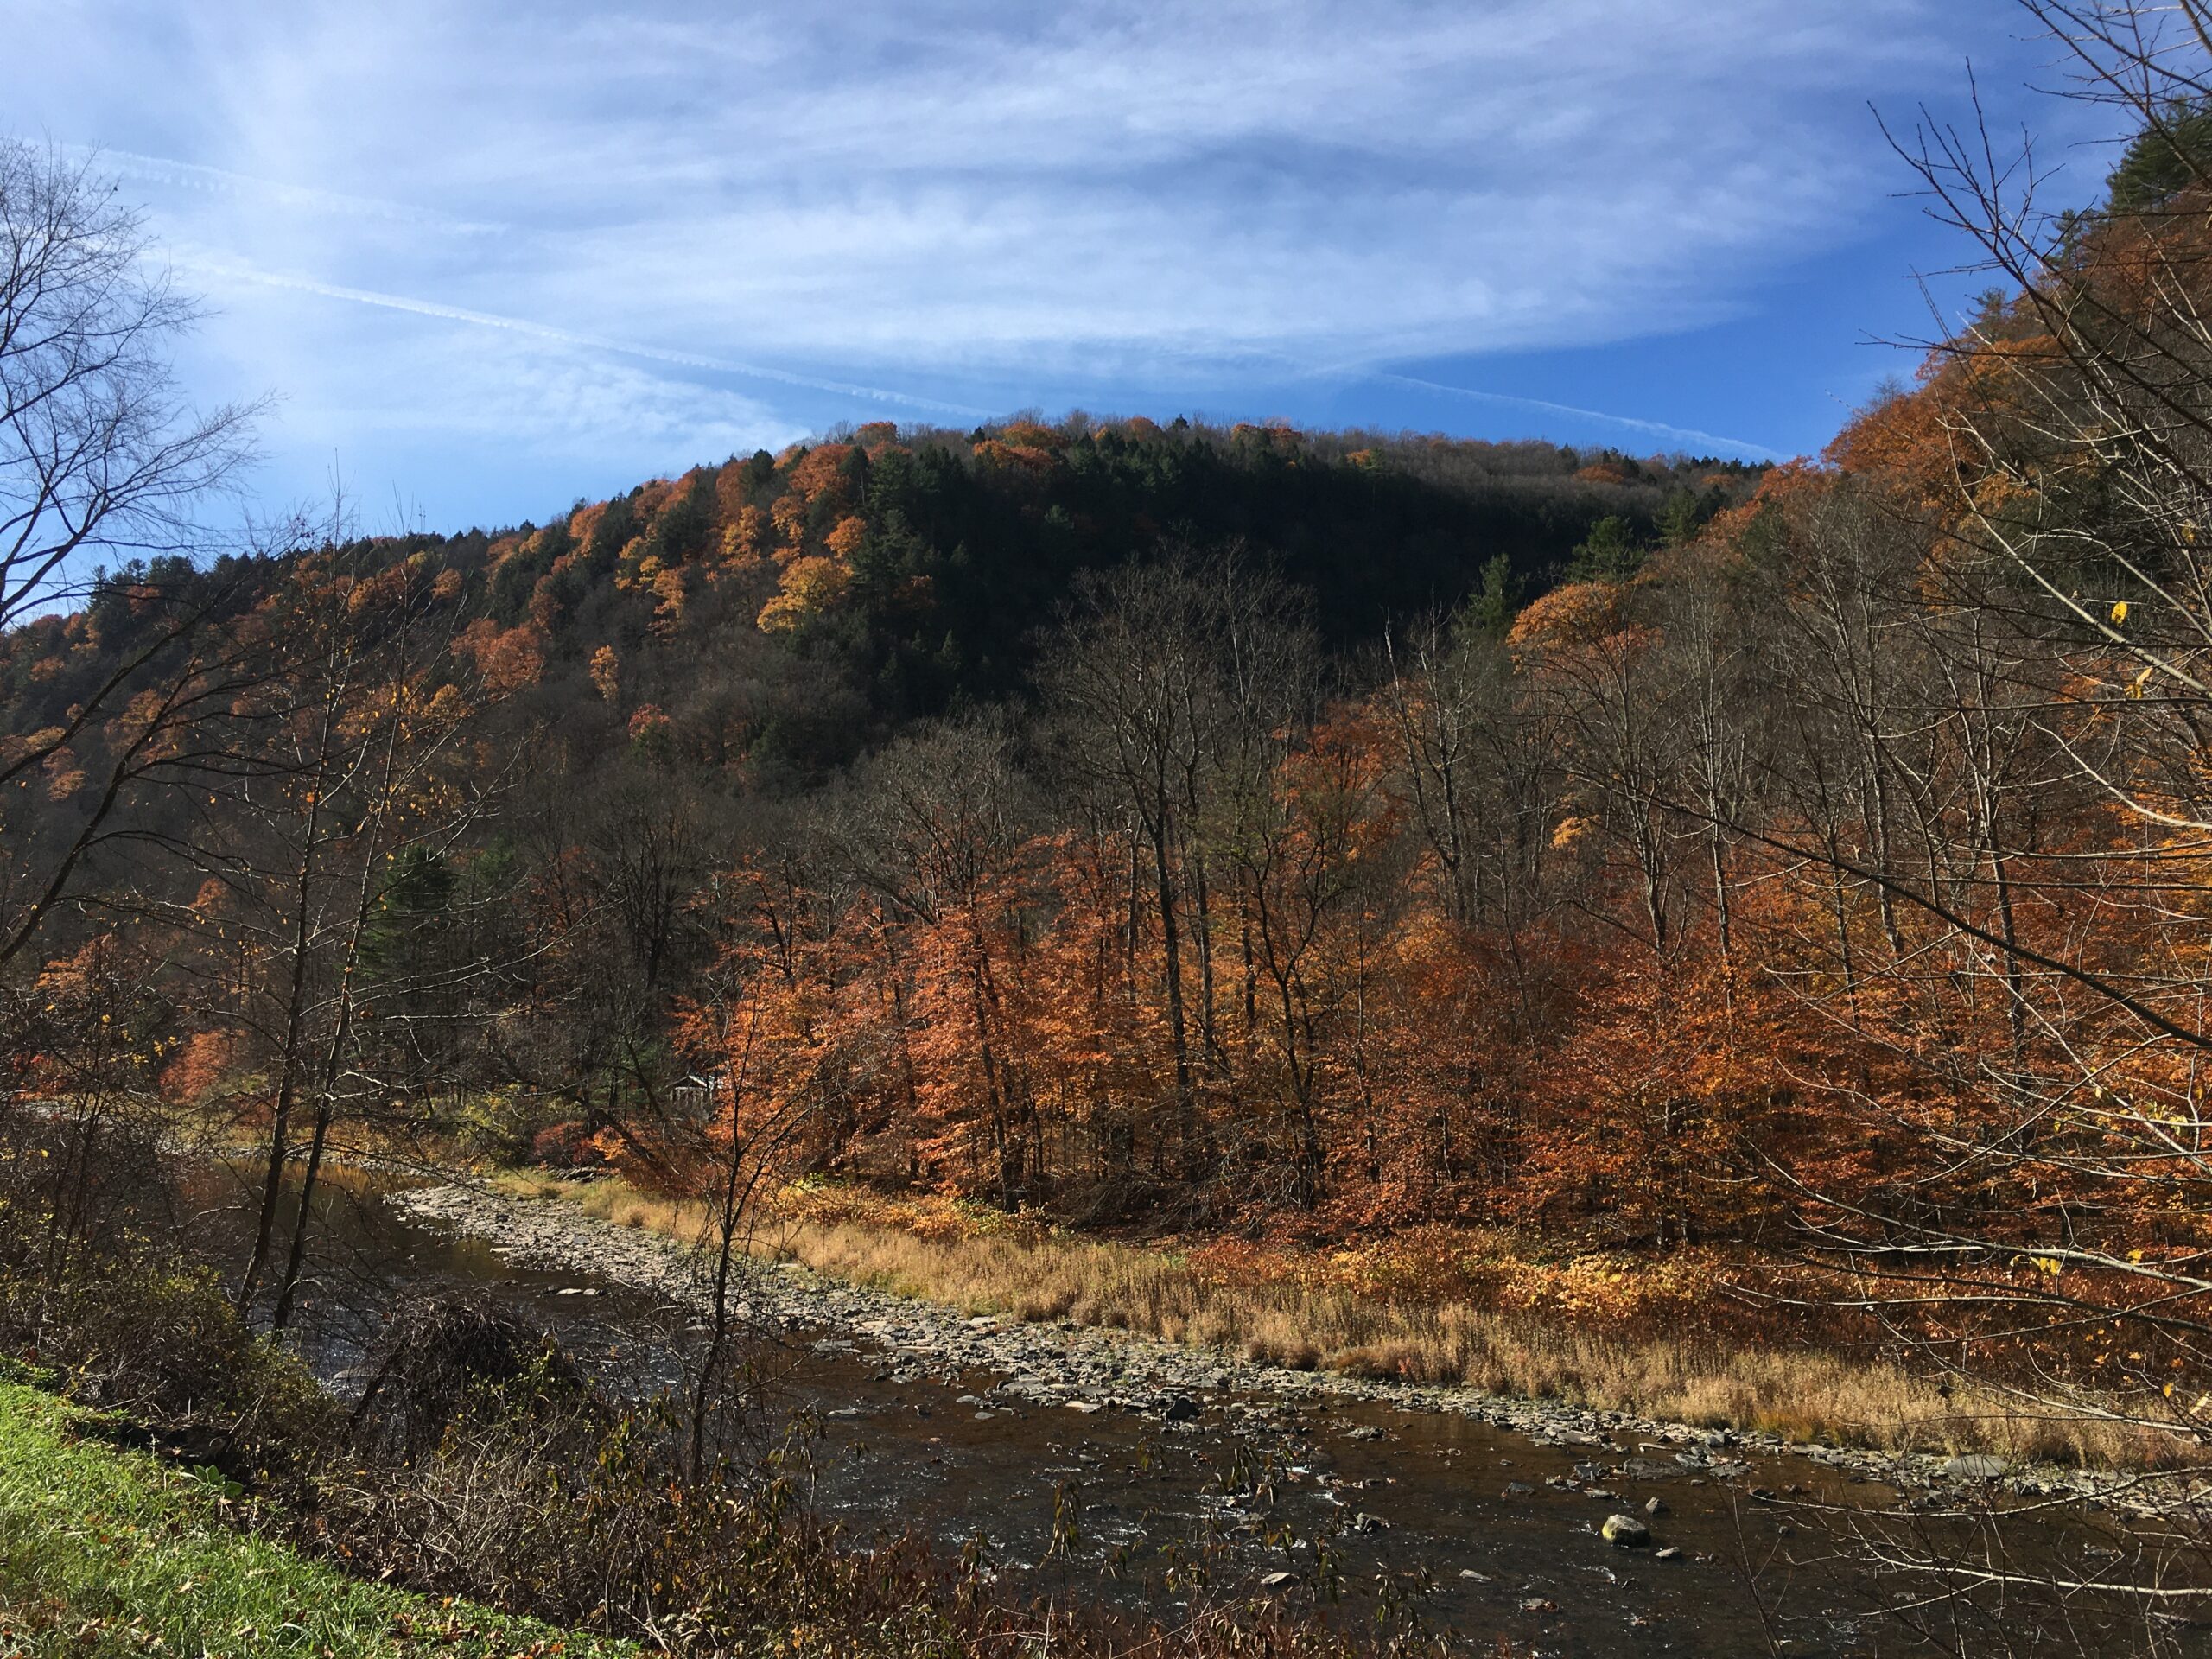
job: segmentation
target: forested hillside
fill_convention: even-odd
[[[965,434],[871,425],[772,457],[764,452],[651,483],[539,528],[365,543],[346,555],[369,568],[418,551],[464,579],[455,602],[544,656],[533,714],[584,735],[578,707],[602,702],[618,728],[645,709],[668,717],[667,740],[692,765],[776,793],[819,779],[917,718],[1030,695],[1040,635],[1073,603],[1081,575],[1197,551],[1227,551],[1300,588],[1338,654],[1370,645],[1389,625],[1446,611],[1485,589],[1494,608],[1553,581],[1596,531],[1597,557],[1633,561],[1640,549],[1683,538],[1755,486],[1758,473],[1737,463],[1581,454],[1551,446],[1299,432],[1286,427],[1193,428],[1187,421],[1093,423],[1077,416],[1052,428],[1024,420]]]

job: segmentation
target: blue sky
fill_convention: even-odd
[[[1910,355],[1874,343],[1931,327],[1916,273],[1941,273],[1967,251],[1924,218],[1867,106],[1910,124],[1919,105],[1961,116],[1969,57],[1999,125],[2032,124],[2062,198],[2088,196],[2111,160],[2080,110],[2030,90],[2057,79],[2010,0],[1301,0],[1022,7],[963,0],[841,0],[836,5],[380,3],[1,0],[0,124],[18,135],[97,149],[212,315],[185,352],[188,385],[207,400],[274,392],[255,487],[271,507],[323,493],[334,466],[372,529],[505,524],[681,467],[868,418],[965,423],[1021,409],[1262,418],[1755,455],[1811,452]],[[1945,306],[1977,284],[1939,276]]]

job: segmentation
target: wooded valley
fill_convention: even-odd
[[[2141,80],[2142,130],[2095,210],[2037,221],[1970,145],[1937,131],[1907,158],[1999,284],[1815,458],[1781,466],[1390,434],[1071,415],[952,429],[877,423],[692,469],[529,524],[460,534],[363,534],[344,501],[206,558],[162,550],[169,513],[238,460],[239,412],[161,435],[97,416],[153,359],[85,365],[117,336],[149,346],[172,320],[131,273],[129,229],[29,149],[5,151],[5,201],[79,218],[44,241],[53,268],[0,293],[0,394],[22,431],[0,493],[0,1081],[78,1137],[7,1163],[6,1224],[52,1265],[97,1247],[127,1201],[103,1137],[200,1136],[251,1159],[253,1227],[224,1294],[258,1328],[284,1331],[313,1280],[315,1184],[361,1160],[618,1173],[639,1193],[704,1208],[727,1260],[755,1209],[817,1191],[1198,1253],[1222,1272],[1295,1277],[1327,1261],[1395,1261],[1371,1294],[1866,1357],[2160,1448],[2144,1461],[2185,1470],[2212,1423],[2208,953],[2212,951],[2212,342],[2202,321],[2212,215],[2206,94],[2110,35],[2091,44]],[[63,276],[95,296],[73,321],[39,308]],[[52,596],[95,556],[110,563],[73,604]]]

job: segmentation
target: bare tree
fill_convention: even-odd
[[[1059,638],[1048,647],[1042,675],[1069,741],[1065,757],[1080,779],[1128,814],[1145,867],[1150,912],[1159,931],[1163,993],[1173,1077],[1173,1135],[1177,1173],[1187,1180],[1204,1175],[1213,1157],[1199,1102],[1199,1073],[1213,1020],[1212,900],[1206,841],[1210,821],[1235,836],[1240,810],[1283,725],[1306,716],[1313,643],[1294,595],[1278,582],[1243,569],[1230,556],[1205,560],[1184,554],[1154,566],[1124,568],[1086,585]]]
[[[1898,1275],[1908,1296],[1949,1295],[1980,1309],[1985,1341],[2027,1344],[2040,1369],[2022,1398],[2208,1439],[2203,1387],[2173,1386],[2212,1365],[2212,1285],[2197,1244],[2157,1217],[2212,1202],[2212,1130],[2197,1080],[2212,1051],[2202,965],[2212,925],[2199,897],[2212,813],[2203,769],[2212,742],[2212,573],[2202,528],[2212,523],[2211,149],[2190,125],[2212,98],[2212,11],[2198,0],[2158,5],[2020,0],[2070,67],[2069,94],[2116,111],[2133,136],[2106,205],[2085,214],[2046,212],[2033,153],[2007,162],[1987,132],[1923,124],[1905,151],[1939,216],[1967,236],[2014,292],[1936,348],[1943,461],[1926,503],[1897,505],[1934,536],[1933,554],[1862,589],[1882,639],[1822,642],[1835,663],[1898,663],[1901,642],[1928,665],[1916,684],[1873,683],[1849,713],[1867,792],[1863,832],[1851,842],[1802,849],[1876,899],[1892,960],[1881,965],[1896,1007],[1930,1038],[1916,1063],[1990,1108],[1986,1118],[1917,1126],[1945,1154],[1948,1183],[1968,1173],[2013,1201],[1993,1211],[1895,1198],[1834,1205],[1819,1221],[1827,1243],[1859,1269]],[[2061,1352],[2097,1326],[2130,1332],[2126,1360],[2090,1379]],[[2050,803],[2072,796],[2082,806],[2063,842],[2046,830]],[[1985,1037],[1981,1008],[2002,1010]]]
[[[283,585],[256,605],[243,631],[262,640],[279,668],[229,710],[251,740],[233,772],[211,783],[205,813],[163,834],[163,848],[200,880],[189,896],[168,897],[158,882],[108,902],[176,930],[178,970],[198,979],[205,1016],[241,1037],[268,1077],[268,1120],[249,1255],[234,1295],[245,1312],[276,1268],[275,1326],[288,1324],[302,1273],[316,1192],[334,1128],[349,1106],[385,1109],[407,1086],[405,1046],[375,1052],[385,1009],[445,992],[484,968],[478,961],[433,961],[379,946],[394,929],[393,905],[435,875],[506,780],[464,741],[486,692],[453,645],[459,614],[451,586],[418,563],[334,546],[294,551]],[[289,1191],[297,1210],[288,1249],[280,1249],[279,1220]]]
[[[1864,1177],[1809,1173],[1776,1151],[1768,1170],[1840,1304],[1871,1318],[1945,1380],[2008,1399],[2024,1446],[2089,1422],[2171,1465],[2131,1481],[2129,1501],[2162,1514],[2163,1535],[2092,1573],[2009,1560],[1999,1516],[1980,1543],[1883,1534],[1870,1547],[1882,1566],[1926,1574],[1931,1601],[1994,1595],[2139,1609],[2142,1650],[2172,1650],[2164,1613],[2203,1603],[2204,1524],[2194,1492],[2212,1439],[2212,1268],[2200,1221],[2212,1203],[2206,868],[2212,841],[2212,10],[2198,0],[2156,4],[2019,1],[2071,70],[2068,93],[2116,112],[2130,135],[2105,203],[2088,212],[2050,213],[2033,151],[2011,160],[1986,128],[1923,124],[1901,147],[1941,218],[1970,239],[2005,288],[1935,344],[1904,454],[1777,515],[1766,555],[1780,732],[1763,760],[1764,813],[1708,790],[1655,779],[1652,798],[1758,851],[1778,887],[1818,896],[1829,925],[1804,925],[1809,904],[1762,944],[1765,971],[1828,1018],[1844,1063],[1808,1066],[1796,1085],[1884,1153]]]
[[[114,629],[118,648],[57,707],[46,709],[28,691],[0,713],[0,798],[12,798],[41,773],[71,798],[63,824],[35,835],[22,823],[0,824],[0,965],[25,950],[123,813],[153,785],[185,781],[209,759],[194,741],[201,724],[219,717],[250,669],[212,623],[222,609],[220,589],[196,577],[190,559],[204,541],[200,512],[248,460],[254,405],[190,410],[176,385],[169,353],[200,314],[154,263],[143,224],[89,162],[11,139],[0,142],[0,632],[100,599],[86,620]],[[94,568],[110,560],[124,568],[117,576]]]

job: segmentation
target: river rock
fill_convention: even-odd
[[[1942,1473],[1949,1478],[1966,1480],[1993,1480],[2004,1475],[2008,1466],[2003,1458],[1984,1454],[1967,1454],[1951,1457],[1942,1466]]]
[[[1601,1526],[1600,1534],[1605,1541],[1618,1548],[1638,1548],[1649,1543],[1651,1536],[1649,1527],[1643,1519],[1624,1513],[1616,1513],[1607,1516]]]

